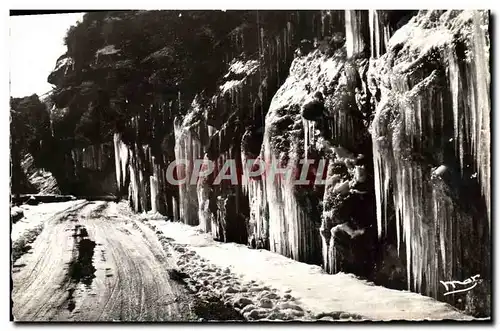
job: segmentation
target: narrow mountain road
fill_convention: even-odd
[[[70,210],[66,213],[59,213],[45,222],[43,230],[31,245],[32,249],[16,261],[12,271],[12,313],[15,321],[184,321],[198,319],[192,312],[192,298],[184,286],[170,279],[167,270],[174,267],[169,253],[164,251],[154,232],[130,215],[124,215],[118,211],[117,204],[108,202],[91,202]]]

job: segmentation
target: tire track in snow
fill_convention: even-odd
[[[22,260],[27,265],[13,276],[13,314],[16,321],[47,321],[51,320],[64,321],[108,321],[117,320],[136,321],[140,320],[161,321],[181,321],[192,320],[196,318],[190,311],[190,303],[192,299],[185,288],[169,279],[167,271],[172,262],[159,247],[156,237],[145,236],[132,225],[134,220],[121,215],[106,202],[93,203],[78,211],[73,220],[67,220],[68,213],[64,213],[56,220],[49,222],[33,245],[32,253]],[[96,242],[93,264],[96,269],[95,277],[88,289],[80,283],[73,292],[74,310],[69,312],[67,304],[69,283],[65,279],[68,269],[67,263],[73,258],[71,253],[74,240],[71,235],[76,223],[87,229],[89,239]],[[101,261],[98,252],[107,252],[107,261]],[[114,274],[109,278],[108,270]]]

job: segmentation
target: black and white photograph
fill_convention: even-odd
[[[9,86],[10,292],[10,321],[16,324],[39,322],[251,323],[358,324],[401,321],[418,322],[491,323],[493,302],[492,113],[492,13],[488,10],[378,10],[374,9],[246,10],[120,10],[11,10],[8,19]]]

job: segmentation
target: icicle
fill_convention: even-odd
[[[376,40],[377,34],[376,30],[378,27],[378,25],[376,25],[376,10],[369,10],[369,16],[370,36],[370,43],[371,57],[374,58],[378,58],[377,49],[377,44],[375,40]]]
[[[179,220],[178,211],[178,207],[176,199],[172,195],[172,202],[173,216],[173,220],[174,222],[178,222]]]
[[[264,184],[266,193],[265,196],[267,200],[269,208],[269,234],[270,250],[300,261],[307,261],[312,258],[314,244],[317,233],[311,223],[310,215],[299,204],[296,199],[294,186],[285,174],[277,174],[272,177],[270,172],[265,178]],[[287,165],[278,165],[278,161],[273,154],[271,148],[270,138],[266,129],[263,142],[263,151],[264,163],[276,167],[288,167],[299,162],[297,158],[292,158]]]
[[[378,13],[380,13],[376,10],[374,10],[375,29],[374,34],[375,32],[375,48],[376,52],[375,57],[378,58],[382,55],[383,49],[381,42],[380,21]],[[387,45],[388,41],[388,40],[384,34],[384,41],[385,41],[384,45]]]
[[[129,194],[130,194],[133,205],[134,211],[138,212],[139,210],[139,196],[138,179],[134,168],[131,163],[129,166],[130,179],[130,183]]]
[[[384,25],[383,30],[384,43],[383,46],[380,47],[380,52],[384,52],[388,50],[387,49],[391,35],[391,30],[389,25]],[[380,56],[382,53],[379,54],[379,55]]]
[[[352,57],[362,52],[364,48],[364,43],[361,31],[362,27],[361,15],[361,11],[355,10],[345,10],[345,20],[346,42],[347,57]]]
[[[453,128],[456,154],[464,174],[466,153],[473,156],[477,170],[482,168],[489,176],[489,120],[490,108],[488,91],[489,75],[487,64],[488,52],[484,50],[485,37],[478,27],[477,19],[472,40],[474,60],[464,66],[465,72],[461,69],[454,48],[449,48],[441,55],[447,59],[450,106],[445,105],[446,91],[425,87],[438,77],[436,71],[417,84],[404,82],[410,77],[402,76],[394,77],[395,95],[390,96],[393,104],[387,102],[388,95],[384,93],[377,107],[372,126],[374,170],[377,216],[377,229],[379,237],[386,233],[388,192],[391,186],[396,219],[396,232],[398,247],[402,240],[406,248],[406,253],[408,289],[434,296],[438,295],[439,280],[457,278],[455,266],[462,258],[461,246],[456,244],[464,233],[472,233],[480,226],[480,221],[460,222],[465,212],[452,202],[441,176],[448,171],[446,165],[440,165],[430,174],[419,161],[412,161],[407,151],[418,154],[426,150],[436,151],[436,159],[444,159],[443,151],[448,140],[443,137],[431,141],[425,137],[445,135],[449,121]],[[489,188],[480,182],[486,202],[489,198]],[[393,107],[399,115],[388,123]],[[454,230],[455,224],[462,224]],[[373,35],[371,41],[377,43]],[[371,21],[372,28],[376,23]]]
[[[309,139],[309,124],[307,120],[303,118],[304,137],[304,156],[306,160],[308,157],[308,153],[309,145],[308,147]]]
[[[476,137],[477,144],[472,149],[475,156],[477,169],[479,173],[479,181],[481,185],[483,195],[486,201],[489,225],[491,221],[491,204],[490,200],[491,196],[490,185],[491,180],[490,173],[491,168],[490,163],[491,158],[490,153],[491,148],[490,119],[490,112],[491,112],[489,91],[490,85],[489,50],[486,45],[485,40],[485,32],[482,31],[480,19],[478,11],[474,11],[473,20],[473,41],[475,58],[472,63],[475,73],[476,80],[473,84],[477,92],[474,107],[475,116],[477,119],[473,137]]]
[[[154,214],[155,213],[158,211],[157,205],[158,187],[158,181],[156,177],[154,176],[150,176],[150,181],[151,201],[151,210]]]
[[[374,141],[373,145],[374,163],[374,189],[376,193],[376,208],[377,230],[379,240],[382,236],[382,197],[383,195],[381,183],[382,179],[382,162],[380,159],[380,154],[376,143]]]
[[[128,149],[126,145],[121,141],[121,136],[119,133],[115,133],[113,137],[114,148],[115,158],[115,170],[118,190],[120,190],[125,184],[126,173],[128,164]]]

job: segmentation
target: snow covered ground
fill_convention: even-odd
[[[41,225],[58,214],[73,208],[81,206],[87,202],[84,200],[72,200],[74,201],[47,203],[41,203],[37,205],[20,205],[19,207],[23,212],[25,216],[16,223],[11,225],[11,238],[12,242],[16,242],[18,239],[31,230]]]
[[[197,321],[198,317],[193,311],[197,306],[189,292],[185,287],[169,277],[168,269],[175,268],[174,262],[164,251],[154,232],[138,221],[135,215],[133,219],[117,213],[116,203],[106,201],[83,201],[64,210],[64,206],[50,208],[41,204],[32,209],[33,215],[40,216],[36,209],[42,209],[53,216],[40,223],[44,228],[29,245],[29,254],[22,254],[12,269],[12,314],[15,321],[26,322],[46,321],[60,322],[64,321],[95,322],[126,321]],[[25,234],[18,241],[23,241]]]
[[[195,281],[194,285],[201,295],[209,295],[209,292],[216,293],[226,302],[234,304],[247,319],[254,320],[357,320],[361,319],[376,320],[439,320],[443,319],[468,320],[473,318],[463,314],[448,304],[412,292],[393,290],[358,279],[354,275],[341,273],[334,275],[327,274],[320,267],[298,262],[267,250],[252,250],[241,244],[215,242],[209,234],[201,232],[198,228],[179,223],[167,222],[157,215],[143,214],[139,217],[155,230],[161,241],[173,249],[180,270],[187,274]]]

